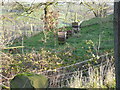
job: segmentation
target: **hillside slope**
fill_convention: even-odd
[[[71,50],[74,57],[78,57],[77,59],[78,61],[82,59],[82,60],[90,58],[94,55],[107,53],[112,52],[113,52],[114,43],[113,40],[114,36],[113,38],[113,15],[111,15],[105,18],[94,18],[87,21],[84,21],[81,25],[82,27],[79,33],[74,35],[68,39],[66,40],[66,44],[62,45],[59,45],[57,40],[57,36],[54,35],[53,32],[47,32],[47,38],[46,43],[44,42],[45,38],[44,37],[44,33],[42,32],[35,35],[29,38],[24,38],[24,47],[25,45],[24,51],[27,52],[31,52],[32,50],[39,51],[41,48],[45,48],[46,50],[63,51],[67,48],[69,47],[69,50]],[[21,42],[17,42],[13,44],[15,45],[14,46],[18,45],[22,45],[22,43]],[[70,26],[69,29],[72,29]],[[92,24],[94,25],[89,25]]]

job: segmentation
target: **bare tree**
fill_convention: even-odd
[[[83,4],[85,6],[88,8],[88,11],[92,11],[96,18],[97,17],[105,17],[107,13],[107,11],[109,8],[109,7],[106,2],[98,2],[92,1],[94,2],[88,2],[84,1]]]

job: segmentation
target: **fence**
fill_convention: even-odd
[[[81,74],[82,72],[82,76],[88,77],[90,72],[89,71],[90,68],[95,68],[93,69],[98,68],[99,70],[102,65],[103,69],[107,69],[105,70],[103,70],[102,74],[103,72],[106,76],[107,72],[107,71],[109,68],[113,66],[114,68],[114,60],[113,56],[109,56],[113,53],[105,55],[100,56],[101,58],[102,59],[98,59],[102,61],[100,62],[99,63],[95,65],[92,63],[90,64],[92,65],[88,65],[87,63],[92,61],[93,59],[86,60],[82,62],[78,63],[63,67],[60,68],[55,71],[57,72],[51,73],[51,75],[49,75],[50,73],[49,72],[51,71],[47,71],[47,75],[50,80],[50,85],[49,87],[55,88],[55,87],[59,88],[57,87],[66,87],[70,81],[73,76],[77,74]],[[74,65],[78,65],[81,67],[78,67],[78,69],[71,71],[70,72],[65,70],[66,71],[62,72],[59,70],[62,68],[62,69],[71,68],[69,67],[75,68],[72,66],[76,66]]]
[[[58,73],[55,71],[59,71],[59,73],[62,69],[62,71],[68,68],[76,66],[77,68],[77,66],[81,68],[80,66],[86,65],[87,64],[91,62],[93,64],[95,64],[94,61],[97,60],[99,65],[102,61],[103,63],[105,59],[103,59],[108,57],[106,56],[109,56],[113,54],[114,53],[110,53],[103,55],[99,56],[99,59],[95,58],[93,58],[86,60],[73,64],[63,67],[58,68],[53,70],[47,70],[39,73],[43,73],[44,74],[45,73],[54,72]],[[102,59],[101,61],[99,60]]]
[[[37,74],[42,74],[48,77],[50,81],[49,85],[51,85],[48,87],[57,87],[57,88],[62,86],[67,85],[67,81],[69,81],[74,74],[82,72],[85,76],[86,74],[87,76],[89,67],[99,68],[101,65],[107,65],[108,63],[108,62],[112,64],[114,64],[114,62],[113,53],[109,53],[104,55],[99,56],[99,59],[95,58],[92,58],[84,61],[73,64],[63,67],[58,68],[53,70],[49,70],[41,72],[37,72]],[[1,86],[9,87],[9,81],[13,78],[8,78],[6,77],[1,74],[0,75],[2,77],[1,80],[2,78]]]

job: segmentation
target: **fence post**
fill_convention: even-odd
[[[114,47],[115,53],[115,70],[116,74],[115,72],[116,76],[116,90],[119,90],[120,88],[120,1],[116,2],[114,2],[114,27],[115,31],[114,34],[114,43],[115,49]]]

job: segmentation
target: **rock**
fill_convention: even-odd
[[[24,73],[26,74],[19,74],[14,77],[10,82],[10,86],[11,90],[14,88],[29,88],[33,89],[38,88],[47,88],[48,86],[48,78],[47,78],[43,75],[34,74],[30,74],[26,73],[28,74]]]

